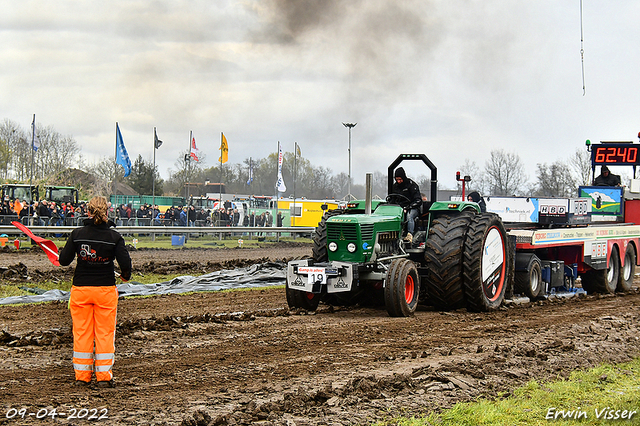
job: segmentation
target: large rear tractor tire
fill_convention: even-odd
[[[533,256],[529,263],[527,271],[516,271],[515,276],[515,291],[528,297],[531,301],[535,301],[543,296],[545,292],[545,286],[542,280],[542,270],[540,261],[537,256]]]
[[[290,309],[304,309],[308,311],[314,311],[317,309],[321,296],[320,294],[311,293],[293,289],[290,289],[287,285],[286,290],[286,296],[288,305]]]
[[[620,270],[618,282],[617,287],[617,291],[622,292],[628,292],[631,288],[635,276],[636,262],[637,257],[634,246],[632,244],[628,244],[625,253],[624,261],[624,265]]]
[[[488,311],[497,309],[501,304],[504,298],[508,277],[507,267],[508,263],[508,246],[505,229],[498,215],[491,213],[484,213],[475,217],[469,226],[464,246],[463,261],[463,279],[467,310],[474,312]]]
[[[391,317],[407,317],[413,315],[417,307],[420,289],[420,283],[417,269],[412,261],[405,259],[395,259],[391,263],[387,273],[384,294],[385,306],[388,312]]]
[[[614,247],[611,252],[609,260],[609,264],[608,268],[600,270],[593,269],[588,271],[581,275],[582,287],[587,293],[601,293],[610,294],[615,292],[618,285],[620,270],[620,261],[618,251],[618,249]]]
[[[462,259],[464,244],[469,224],[475,214],[465,212],[461,214],[452,216],[446,215],[439,216],[433,219],[429,231],[428,237],[425,244],[425,264],[427,272],[423,281],[423,300],[437,309],[445,310],[456,309],[465,306],[464,290],[462,280]]]

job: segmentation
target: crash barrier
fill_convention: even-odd
[[[240,237],[257,238],[269,236],[281,237],[282,236],[306,236],[311,237],[316,228],[312,227],[252,227],[206,226],[202,227],[170,226],[119,226],[115,228],[121,235],[170,235],[186,235],[190,237],[196,236],[235,237]],[[31,226],[27,224],[35,235],[46,237],[51,235],[68,234],[78,227],[76,226]],[[14,226],[1,225],[0,228],[0,234],[15,235],[23,233]]]
[[[14,221],[19,222],[26,226],[71,226],[76,227],[82,225],[84,220],[88,218],[87,216],[71,217],[64,218],[36,217],[25,216],[21,217],[14,215],[0,215],[0,225],[10,225]]]
[[[87,216],[70,217],[63,218],[37,217],[24,216],[20,217],[17,215],[0,215],[0,225],[11,225],[12,221],[17,221],[26,226],[79,226],[83,225],[84,220],[88,218]],[[233,225],[228,221],[223,220],[211,222],[206,220],[200,220],[192,221],[187,225],[182,225],[179,221],[175,221],[170,219],[154,219],[152,224],[152,218],[115,218],[114,221],[118,227],[123,226],[173,226],[171,227],[180,226],[207,227],[212,226],[228,227]]]
[[[188,225],[181,224],[179,221],[175,221],[171,219],[161,219],[157,218],[153,220],[153,226],[192,226],[196,227],[215,226],[232,226],[228,221],[220,220],[219,223],[202,220],[190,221]],[[119,218],[115,221],[118,226],[152,226],[152,218],[139,218],[121,219]]]

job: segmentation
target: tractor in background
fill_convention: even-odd
[[[46,186],[44,199],[48,201],[52,201],[59,205],[64,204],[71,203],[73,207],[77,207],[79,200],[78,191],[75,187],[63,186]]]

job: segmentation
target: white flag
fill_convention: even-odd
[[[279,192],[286,192],[286,186],[283,179],[282,175],[283,153],[280,145],[278,142],[278,177],[276,185],[278,193]]]
[[[36,134],[35,117],[35,113],[33,117],[32,128],[32,146],[33,150],[37,152],[38,148],[40,148],[40,142],[39,138]]]

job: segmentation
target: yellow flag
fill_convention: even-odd
[[[222,132],[220,151],[221,149],[221,157],[219,158],[219,162],[222,163],[226,163],[228,160],[228,147],[227,140],[223,133]]]

